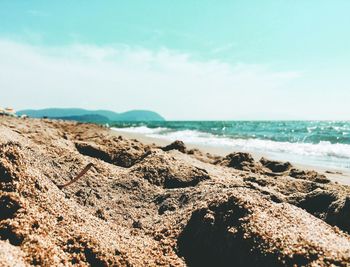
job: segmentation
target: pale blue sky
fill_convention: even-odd
[[[105,108],[121,111],[132,109],[153,109],[169,119],[350,119],[350,0],[313,0],[197,1],[170,1],[165,0],[153,1],[19,1],[1,0],[0,5],[0,106],[13,106],[18,109],[55,106],[62,107]]]

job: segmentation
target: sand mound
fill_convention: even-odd
[[[223,160],[197,151],[181,153],[173,149],[167,151],[144,145],[139,142],[115,136],[111,130],[95,125],[58,121],[9,118],[2,118],[0,130],[0,262],[4,265],[68,266],[76,264],[80,266],[221,266],[291,266],[295,265],[316,266],[349,266],[350,244],[349,228],[350,204],[350,187],[320,181],[319,176],[309,173],[305,174],[319,178],[292,177],[288,175],[293,169],[271,175],[274,171],[255,161],[249,155],[234,153]],[[70,182],[87,164],[94,164],[81,178],[64,188],[57,186]]]
[[[242,152],[236,152],[230,154],[223,158],[217,160],[213,163],[215,164],[249,172],[262,174],[270,176],[288,176],[292,177],[296,179],[307,180],[319,183],[329,183],[330,181],[326,176],[319,173],[315,171],[307,171],[294,168],[290,162],[285,162],[270,160],[265,158],[261,158],[259,162],[255,161],[251,154]]]
[[[179,253],[183,255],[190,266],[227,266],[232,262],[236,266],[290,266],[294,264],[300,266],[315,266],[346,265],[350,259],[350,255],[345,257],[341,256],[349,252],[349,239],[344,235],[334,234],[333,229],[325,224],[321,224],[313,217],[288,204],[279,204],[271,203],[254,192],[245,189],[233,193],[225,198],[209,203],[208,207],[194,211],[188,223],[179,237]],[[310,230],[314,235],[309,235]]]
[[[186,153],[187,149],[185,145],[182,141],[177,140],[172,143],[162,148],[163,151],[177,150],[183,153]]]
[[[228,155],[224,158],[216,163],[217,164],[223,166],[234,168],[240,170],[256,172],[257,165],[251,154],[247,153],[240,152],[236,152]]]
[[[139,143],[132,143],[120,142],[120,139],[114,140],[110,140],[106,139],[108,140],[103,140],[103,145],[90,142],[74,142],[77,149],[81,154],[102,160],[108,163],[123,167],[131,167],[146,151],[146,147]]]
[[[345,231],[350,232],[350,225],[349,221],[350,215],[350,198],[348,192],[342,192],[340,188],[340,190],[334,190],[334,188],[329,189],[323,188],[324,189],[318,188],[300,198],[301,199],[294,204],[304,209],[310,213],[322,219],[331,225],[334,225]]]
[[[278,173],[285,172],[291,169],[292,167],[291,163],[287,162],[274,161],[266,159],[264,157],[260,159],[260,163],[265,167],[267,168],[273,172]]]
[[[324,175],[322,175],[318,173],[315,171],[308,171],[292,168],[289,173],[289,176],[294,177],[292,178],[307,180],[313,181],[319,183],[328,183],[331,181]]]
[[[198,185],[197,184],[202,181],[210,178],[206,170],[195,167],[190,165],[183,161],[179,160],[160,151],[152,151],[147,154],[143,157],[142,161],[135,166],[132,171],[134,173],[138,176],[142,177],[154,185],[161,186],[165,188],[179,188]]]

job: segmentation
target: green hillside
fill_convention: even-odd
[[[80,121],[106,123],[116,121],[163,121],[165,120],[162,116],[155,112],[146,110],[134,110],[121,113],[117,113],[113,111],[107,110],[90,110],[75,108],[49,108],[45,109],[35,110],[31,109],[23,110],[17,112],[17,115],[21,115],[25,114],[33,118],[41,118],[45,117],[50,118],[63,119]]]

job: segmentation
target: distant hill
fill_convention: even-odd
[[[59,119],[74,120],[84,122],[93,122],[104,123],[116,121],[163,121],[165,120],[162,116],[155,112],[146,110],[135,110],[129,111],[122,113],[118,113],[108,110],[90,110],[75,108],[47,108],[49,109],[31,110],[22,110],[17,112],[17,115],[21,115],[25,114],[33,118],[41,118],[43,117]]]

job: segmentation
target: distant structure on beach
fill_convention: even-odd
[[[5,108],[0,107],[0,115],[5,116],[11,116],[15,117],[17,116],[15,111],[14,109],[9,107]]]

